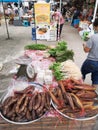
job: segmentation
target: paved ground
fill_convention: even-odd
[[[4,90],[8,85],[11,79],[12,75],[9,73],[16,65],[14,61],[17,57],[21,56],[24,52],[24,46],[32,43],[36,43],[36,41],[32,41],[31,31],[31,27],[14,26],[10,25],[9,27],[9,31],[11,39],[10,40],[6,40],[7,36],[6,29],[4,22],[0,28],[0,62],[4,63],[3,64],[3,68],[0,72],[0,87],[1,91],[3,87]],[[80,68],[82,64],[86,57],[86,55],[83,50],[82,45],[84,41],[82,41],[78,33],[78,30],[70,26],[69,23],[65,23],[64,27],[63,28],[61,40],[63,40],[67,42],[68,44],[68,48],[73,50],[75,54],[74,59],[75,62]],[[51,44],[57,44],[57,41],[52,42],[42,41],[37,41],[37,43]],[[88,75],[85,81],[86,83],[90,83],[91,84],[90,76]],[[93,130],[97,130],[97,128]]]

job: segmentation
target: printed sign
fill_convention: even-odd
[[[48,3],[36,3],[34,4],[35,10],[35,20],[36,24],[48,24],[49,26],[50,22],[50,4]]]

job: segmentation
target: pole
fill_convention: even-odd
[[[4,16],[5,22],[7,34],[8,38],[7,36],[7,40],[10,39],[8,28],[7,20],[6,19],[5,14],[5,10],[3,4],[3,0],[2,1],[3,12]]]
[[[58,31],[57,29],[58,33],[57,39],[59,42],[60,38],[60,17],[59,15],[59,20],[58,27]],[[60,0],[60,8],[59,12],[61,13],[61,8],[62,0]]]
[[[61,10],[62,0],[60,0],[60,12],[61,14]]]
[[[18,8],[19,20],[20,18],[20,1],[18,0]]]
[[[96,0],[95,6],[94,13],[92,21],[93,23],[95,20],[96,15],[98,4],[98,0]]]
[[[20,16],[20,0],[18,0],[18,7],[19,17],[19,21],[21,19]]]
[[[36,25],[35,16],[35,4],[33,8],[33,12],[34,24],[34,28],[36,29]],[[35,31],[35,38],[36,36],[35,42],[37,45],[37,37],[36,30]]]

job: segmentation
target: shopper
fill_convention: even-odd
[[[91,76],[92,84],[97,87],[97,91],[98,89],[98,18],[96,19],[95,20],[93,24],[94,29],[95,33],[96,34],[93,34],[90,38],[86,43],[87,44],[83,44],[84,51],[88,53],[87,59],[85,60],[81,68],[82,76],[83,74],[83,79],[85,79],[87,74],[91,73]]]
[[[81,13],[80,8],[81,7],[76,7],[76,8],[73,15],[71,25],[74,26],[74,20],[79,19],[79,18],[81,14],[80,11]],[[77,24],[78,24],[78,23],[77,22]]]
[[[18,16],[19,15],[19,11],[17,6],[14,6],[13,11],[14,9],[15,16]]]
[[[67,5],[63,5],[62,9],[61,7],[61,12],[64,18],[65,18],[66,13],[67,9]]]
[[[87,15],[88,11],[86,6],[83,6],[82,13],[82,19],[86,19],[87,17]]]
[[[57,38],[60,38],[63,26],[65,21],[61,13],[60,14],[60,10],[59,12],[56,8],[52,16],[55,22],[56,20],[57,24]]]
[[[68,6],[65,17],[66,21],[71,22],[72,20],[73,15],[75,10],[75,7],[73,6],[69,8]]]
[[[5,9],[5,16],[10,17],[10,16],[13,12],[12,8],[9,6]]]
[[[22,6],[21,6],[19,10],[19,16],[22,20],[22,16],[24,15],[24,12]]]
[[[93,18],[93,14],[94,10],[92,6],[88,11],[88,20],[91,22]]]

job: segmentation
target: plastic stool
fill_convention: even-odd
[[[23,20],[23,26],[28,27],[26,26],[30,26],[28,21],[27,20]]]

